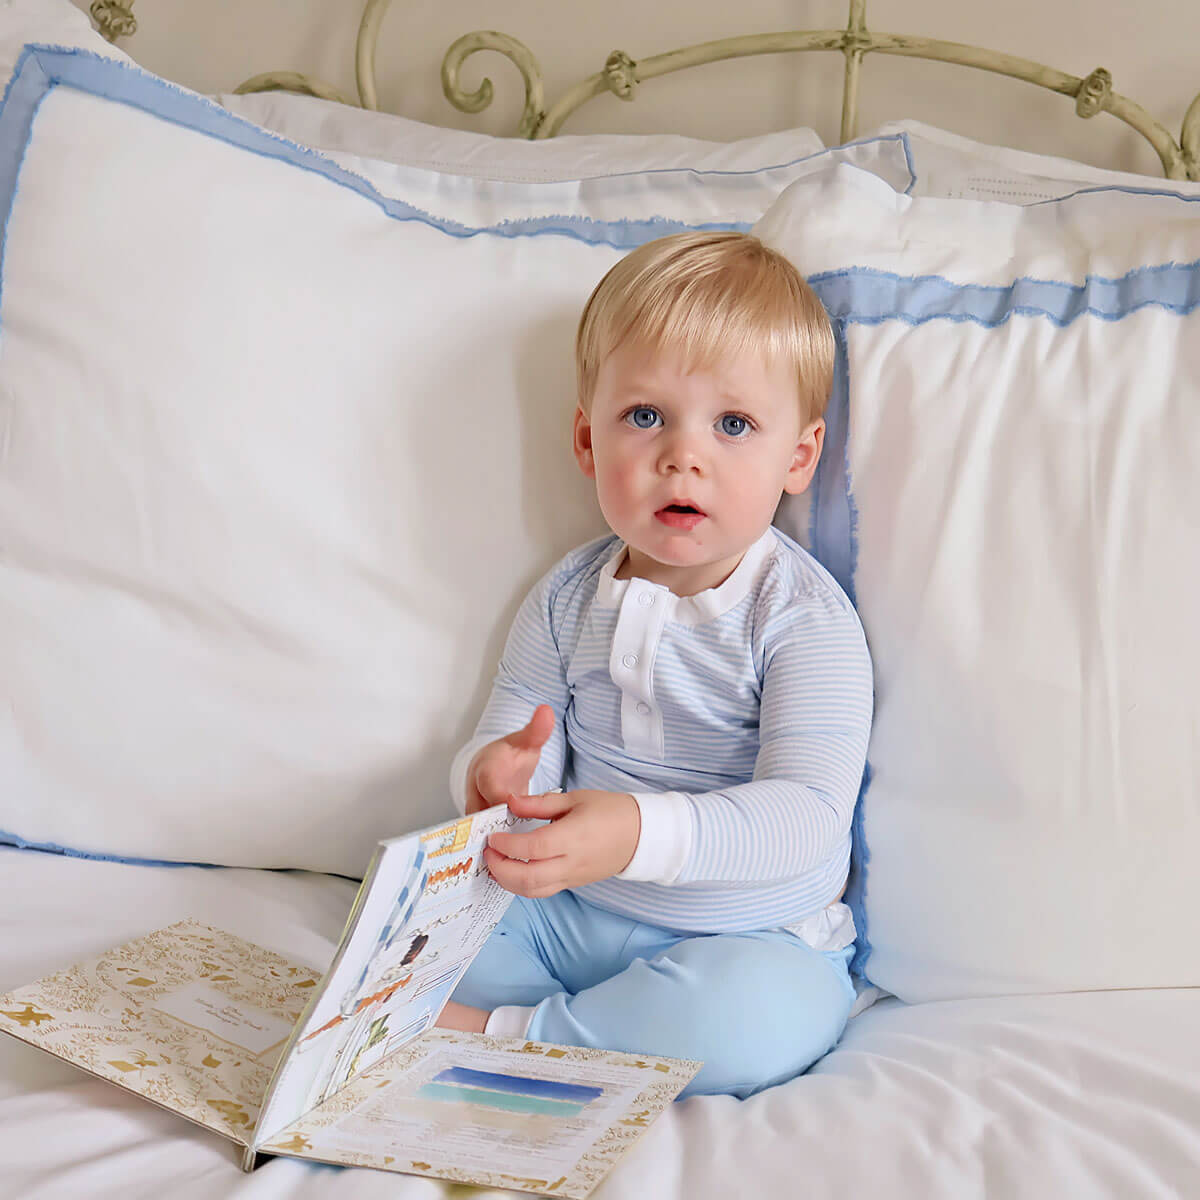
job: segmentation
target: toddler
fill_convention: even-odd
[[[490,874],[516,898],[460,983],[438,1023],[452,1028],[705,1061],[686,1093],[730,1093],[742,1097],[797,1075],[836,1044],[855,999],[848,971],[855,931],[841,900],[847,878],[852,814],[863,772],[872,710],[872,673],[861,625],[846,596],[823,567],[770,523],[781,496],[807,488],[820,456],[835,345],[827,314],[793,265],[750,235],[699,232],[644,244],[613,267],[588,299],[577,334],[578,404],[572,446],[612,533],[569,553],[532,589],[515,618],[476,737],[455,758],[451,785],[466,813],[506,802],[515,814],[550,821],[533,832],[493,834],[485,855]]]

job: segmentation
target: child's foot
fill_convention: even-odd
[[[435,1024],[438,1027],[466,1032],[483,1033],[490,1013],[486,1010],[465,1005],[449,1000],[445,1005]]]

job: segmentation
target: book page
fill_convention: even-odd
[[[489,833],[506,828],[535,828],[542,823],[515,818],[502,805],[465,818],[381,843],[362,886],[335,958],[308,1010],[292,1035],[264,1103],[255,1141],[265,1139],[344,1087],[351,1079],[430,1027],[467,967],[507,908],[512,896],[490,878],[481,856]]]
[[[264,1151],[342,1164],[361,1165],[491,1187],[536,1191],[566,1197],[585,1197],[697,1072],[700,1063],[435,1030],[407,1045],[259,1147]]]
[[[228,933],[187,920],[158,931],[0,997],[0,1029],[243,1144],[250,1143],[270,1074],[299,1016],[313,994],[320,975]]]

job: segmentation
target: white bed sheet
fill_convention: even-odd
[[[805,1077],[751,1099],[701,1098],[674,1105],[596,1193],[597,1200],[702,1200],[746,1196],[936,1198],[1200,1196],[1200,988],[954,1001],[908,1006],[886,999],[853,1020],[840,1046]],[[233,1197],[237,1200],[294,1200],[385,1197],[414,1200],[465,1194],[430,1180],[272,1159],[251,1176],[239,1173],[232,1144],[5,1036],[0,1039],[0,1196],[27,1200]],[[129,866],[0,848],[0,992],[157,927],[190,916],[206,921],[323,968],[354,897],[353,882],[309,873]]]

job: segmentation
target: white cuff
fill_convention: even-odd
[[[636,881],[670,884],[675,882],[690,854],[693,837],[693,819],[689,799],[683,792],[631,793],[638,805],[641,816],[641,828],[638,844],[630,864],[614,878]]]
[[[486,737],[476,737],[462,747],[455,757],[450,768],[449,782],[451,798],[457,812],[465,816],[467,799],[467,776],[470,765],[476,753],[493,739]]]
[[[521,1038],[525,1038],[536,1007],[511,1005],[494,1008],[486,1023],[484,1033],[492,1036]]]

